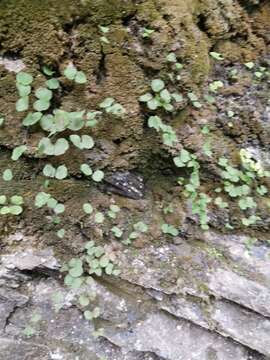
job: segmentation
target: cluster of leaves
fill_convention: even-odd
[[[65,207],[64,204],[60,203],[54,198],[49,194],[44,192],[40,192],[36,195],[35,200],[35,206],[38,208],[42,208],[43,206],[47,206],[48,208],[53,210],[53,212],[57,215],[61,214],[65,211]]]
[[[110,43],[106,35],[108,32],[109,34],[110,28],[106,26],[99,25],[99,29],[102,35],[101,37],[100,35],[100,41],[106,44],[109,44]]]
[[[85,253],[81,257],[77,258],[73,258],[69,261],[67,265],[64,265],[61,271],[63,272],[67,272],[64,281],[66,285],[72,288],[77,289],[83,286],[83,285],[92,281],[92,276],[95,275],[99,277],[104,273],[108,275],[112,275],[117,276],[121,272],[115,266],[111,260],[110,256],[106,254],[104,248],[101,246],[96,246],[94,241],[90,241],[85,244]]]
[[[127,245],[131,244],[133,240],[137,239],[140,235],[147,232],[148,230],[148,225],[141,221],[137,222],[138,223],[133,224],[133,230],[131,231],[126,239],[121,242],[126,245]]]
[[[16,109],[18,112],[22,112],[27,110],[29,106],[29,96],[31,93],[31,85],[33,81],[33,76],[24,72],[19,72],[16,77],[16,85],[19,95],[19,99],[16,103]]]
[[[200,224],[201,228],[205,230],[209,229],[208,222],[207,209],[207,205],[211,202],[211,198],[206,194],[199,192],[200,184],[200,177],[199,172],[200,166],[196,156],[185,149],[182,149],[178,156],[174,157],[174,162],[176,166],[180,168],[185,167],[191,169],[191,172],[189,180],[184,186],[184,194],[191,200],[192,206],[192,213],[199,215]],[[183,183],[182,179],[180,179],[181,186]]]
[[[172,236],[178,236],[179,232],[177,228],[172,225],[165,223],[161,225],[161,229],[164,234],[168,234]]]
[[[103,102],[99,104],[99,107],[104,110],[105,110],[106,113],[109,113],[116,116],[120,116],[124,114],[126,111],[124,107],[120,104],[116,102],[116,100],[110,97],[109,97],[105,99],[104,100]]]
[[[141,96],[140,96],[139,100],[142,102],[146,103],[148,108],[151,110],[156,110],[159,108],[161,108],[167,111],[171,112],[175,109],[171,101],[180,102],[183,100],[183,97],[179,94],[175,92],[174,93],[170,93],[165,87],[165,83],[160,79],[154,79],[151,83],[151,88],[154,94],[150,93],[149,92]]]
[[[173,52],[171,52],[167,55],[166,60],[170,66],[170,67],[173,72],[170,72],[167,74],[170,81],[174,83],[181,80],[181,76],[179,73],[179,71],[183,69],[183,65],[178,61],[175,53]],[[180,100],[180,97],[179,98]]]
[[[260,161],[257,161],[252,158],[252,154],[246,149],[241,149],[240,154],[242,169],[238,169],[230,165],[228,159],[224,158],[219,158],[219,164],[222,168],[221,175],[224,180],[224,190],[231,198],[238,198],[238,205],[241,210],[252,210],[256,209],[257,205],[252,195],[255,190],[258,195],[263,196],[269,191],[264,185],[257,183],[262,178],[270,176],[270,172],[265,171]],[[253,213],[247,219],[246,217],[242,219],[242,223],[247,226],[257,223],[255,222],[261,219]]]
[[[148,127],[150,128],[154,128],[157,132],[161,132],[162,134],[162,140],[164,144],[170,147],[174,147],[178,140],[175,132],[173,128],[169,125],[164,124],[159,116],[155,115],[156,116],[150,116],[148,120]]]
[[[31,337],[36,334],[38,325],[42,319],[42,316],[38,313],[33,313],[31,317],[29,322],[22,332],[23,335],[27,337]]]
[[[16,195],[11,196],[9,200],[5,195],[0,195],[0,215],[8,215],[6,214],[15,215],[19,215],[23,212],[23,208],[22,206],[24,202],[24,200],[22,196]]]

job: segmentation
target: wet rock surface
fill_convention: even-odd
[[[210,229],[204,232],[199,228],[198,218],[191,213],[191,205],[180,194],[181,186],[177,185],[178,173],[156,133],[145,126],[145,113],[137,98],[148,90],[151,79],[158,76],[166,77],[169,70],[165,55],[172,50],[186,67],[177,88],[185,94],[193,88],[199,93],[216,79],[222,79],[224,86],[215,97],[215,104],[209,103],[201,109],[196,109],[186,101],[180,105],[179,114],[165,120],[174,126],[183,146],[196,154],[201,163],[202,181],[210,194],[221,183],[216,159],[227,155],[237,165],[239,149],[246,147],[267,169],[270,165],[269,150],[270,139],[269,76],[261,81],[242,63],[254,60],[257,67],[269,67],[270,12],[269,1],[223,1],[219,0],[195,1],[82,1],[44,2],[3,0],[0,5],[0,113],[5,115],[5,126],[0,128],[0,169],[12,168],[15,179],[9,183],[0,178],[0,191],[8,196],[19,193],[25,197],[25,210],[20,218],[0,216],[0,360],[11,360],[265,360],[270,359],[270,324],[269,211],[267,203],[258,199],[259,222],[248,229],[242,226],[238,209],[233,205],[228,209],[209,208]],[[83,158],[74,149],[62,159],[70,170],[70,177],[62,182],[51,181],[50,192],[68,208],[64,218],[66,237],[62,239],[56,236],[52,213],[47,210],[30,208],[43,183],[42,171],[45,161],[35,152],[41,133],[32,134],[21,127],[22,118],[14,109],[16,100],[15,73],[25,68],[33,70],[39,81],[46,79],[40,69],[46,63],[58,73],[70,59],[86,72],[90,83],[86,89],[69,88],[66,84],[61,98],[62,106],[72,111],[84,108],[92,111],[107,96],[113,96],[128,110],[122,120],[106,117],[93,132],[98,141],[96,147]],[[120,276],[95,277],[93,282],[79,289],[70,290],[65,286],[61,267],[73,257],[83,252],[85,241],[94,240],[105,248],[121,270]],[[78,166],[82,161],[103,169],[106,174],[122,174],[106,180],[109,192],[104,193],[90,181],[80,176]],[[105,213],[110,205],[118,205],[122,210],[116,219],[106,219],[101,229],[81,210],[86,200]],[[131,232],[134,222],[143,221],[150,227],[128,246],[115,239],[110,230],[114,225]],[[84,292],[95,293],[92,302],[100,307],[100,317],[87,321],[77,300]],[[204,155],[202,128],[207,123],[211,128],[212,159]],[[10,159],[12,149],[22,143],[28,146],[26,154],[16,163]],[[102,24],[110,26],[110,44],[101,46],[98,27]],[[162,233],[159,225],[165,222],[172,224],[180,231],[175,237]],[[225,55],[225,64],[213,63],[208,52],[214,49]],[[153,28],[155,32],[150,40],[142,40],[143,27]],[[235,227],[231,232],[224,228],[228,221]],[[97,328],[103,329],[100,337],[94,335]],[[170,204],[174,212],[161,210]],[[137,171],[144,176],[131,176]],[[228,119],[228,109],[234,114]]]

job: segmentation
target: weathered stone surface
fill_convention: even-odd
[[[181,195],[182,186],[178,185],[178,176],[187,176],[174,166],[171,156],[174,151],[161,144],[159,134],[146,126],[148,116],[153,114],[137,99],[149,89],[149,84],[153,78],[162,78],[171,91],[179,91],[185,98],[173,114],[157,112],[166,123],[173,126],[180,141],[178,150],[183,146],[196,155],[200,163],[202,190],[216,198],[215,188],[223,185],[217,161],[222,156],[229,157],[233,165],[239,165],[239,149],[248,148],[255,158],[269,168],[270,129],[269,124],[269,76],[261,81],[254,71],[269,67],[270,15],[269,1],[205,0],[137,0],[65,0],[61,1],[1,0],[0,5],[0,117],[4,116],[5,122],[0,128],[0,195],[22,195],[26,199],[21,217],[0,216],[0,360],[214,360],[265,360],[270,358],[270,308],[269,227],[270,223],[268,197],[254,196],[261,219],[256,225],[246,228],[241,221],[242,214],[231,198],[223,194],[230,206],[224,209],[209,204],[210,231],[203,232],[199,227],[198,217],[192,213],[190,203]],[[42,70],[44,64],[51,66],[62,85],[55,103],[68,111],[97,110],[101,101],[112,96],[126,108],[126,115],[119,119],[105,115],[95,128],[84,130],[95,138],[95,148],[82,154],[72,147],[65,156],[52,160],[54,166],[66,163],[70,176],[62,181],[51,179],[48,191],[67,207],[58,228],[53,225],[54,216],[49,209],[36,209],[33,205],[36,193],[44,188],[43,167],[47,160],[37,152],[37,144],[43,135],[41,129],[27,129],[21,125],[25,114],[16,112],[14,107],[18,97],[15,81],[16,72],[23,69],[35,75],[34,91],[47,79]],[[122,273],[118,278],[104,277],[78,290],[69,290],[64,286],[60,266],[82,253],[85,242],[91,239],[103,246],[118,263]],[[101,168],[105,172],[135,170],[143,174],[146,181],[145,199],[137,201],[101,193],[91,180],[82,177],[79,169],[82,162],[87,162],[94,168]],[[116,220],[106,219],[100,227],[81,209],[86,200],[106,215],[109,205],[116,204],[123,209]],[[111,229],[115,224],[124,230],[123,238],[127,237],[134,223],[141,220],[148,224],[149,232],[141,234],[128,248],[113,236]],[[83,307],[78,304],[78,296],[88,291],[97,293],[90,306],[100,306],[101,316],[93,321],[86,321],[83,316]],[[195,109],[186,96],[191,91],[203,101],[203,95],[209,94],[209,84],[218,79],[225,85],[215,96],[215,104],[204,102],[202,108]],[[73,86],[61,75],[69,61],[85,72],[88,79],[87,86]],[[172,50],[183,67],[180,81],[170,81],[172,69],[166,58]],[[205,140],[201,130],[206,123],[210,128],[210,137],[213,154],[209,157],[203,152]],[[165,222],[179,229],[179,237],[165,236],[159,226]],[[10,159],[12,148],[27,144],[27,152],[16,162]],[[109,26],[109,44],[102,43],[99,25]],[[3,181],[2,173],[7,167],[13,170],[14,178],[11,182]],[[221,52],[225,61],[215,61],[208,55],[210,51]],[[67,231],[63,240],[55,234],[61,224]],[[150,39],[143,38],[144,27],[155,30]],[[104,334],[98,339],[93,336],[93,329],[104,328]],[[28,338],[23,332],[28,325],[34,326],[34,333]],[[60,304],[55,304],[52,299],[57,291],[61,296]],[[243,63],[253,60],[255,68],[251,71]],[[42,318],[33,325],[32,317],[36,313]],[[232,232],[225,228],[226,222],[234,225]],[[236,71],[236,79],[230,76],[232,70]],[[228,119],[228,109],[235,113]],[[164,211],[169,204],[174,211]]]

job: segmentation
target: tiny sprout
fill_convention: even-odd
[[[145,38],[150,38],[152,34],[153,34],[155,30],[147,28],[143,28],[143,30],[142,37]]]
[[[246,68],[250,70],[254,68],[255,64],[252,62],[248,62],[246,64],[245,62],[245,66],[248,67]]]
[[[219,61],[224,60],[224,58],[220,53],[214,52],[210,52],[210,56],[214,59]]]

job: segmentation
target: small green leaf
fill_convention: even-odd
[[[28,325],[29,326],[26,326],[24,330],[22,332],[23,335],[27,337],[29,337],[33,336],[36,332],[36,331],[32,326]]]
[[[0,205],[4,205],[6,203],[7,199],[8,198],[4,195],[0,195]]]
[[[41,119],[42,115],[42,113],[40,112],[31,113],[33,112],[30,113],[24,118],[23,123],[24,126],[31,126],[35,124]]]
[[[154,79],[151,83],[151,87],[154,92],[160,92],[165,86],[164,82],[160,79]]]
[[[62,204],[58,203],[54,208],[54,212],[57,214],[60,214],[64,212],[65,210],[65,206]]]
[[[250,70],[253,69],[255,65],[254,62],[248,62],[246,64],[245,62],[245,66]]]
[[[148,225],[141,221],[138,222],[133,225],[133,227],[135,231],[144,233],[148,231]]]
[[[139,97],[139,101],[143,102],[147,102],[151,100],[153,97],[151,93],[147,93]]]
[[[26,96],[21,98],[16,102],[16,109],[18,112],[22,112],[27,110],[29,106],[29,98],[30,97]]]
[[[0,116],[0,127],[4,124],[5,120],[5,118]]]
[[[81,295],[79,298],[79,302],[81,306],[85,307],[89,305],[90,301],[88,297],[84,295]]]
[[[80,277],[83,273],[83,269],[82,266],[78,266],[71,268],[69,271],[69,275],[70,275],[75,278],[76,278]]]
[[[74,81],[79,84],[85,84],[87,82],[87,78],[84,72],[80,71],[79,70],[76,74]]]
[[[100,29],[102,33],[108,33],[110,29],[109,27],[99,25],[99,29]]]
[[[11,197],[10,200],[11,204],[16,205],[22,205],[24,201],[22,196],[15,195]]]
[[[103,36],[101,36],[100,39],[101,41],[107,44],[109,44],[110,43],[107,37]]]
[[[177,61],[177,59],[175,53],[172,52],[168,54],[166,58],[168,62],[176,63]]]
[[[25,97],[29,95],[30,95],[31,91],[31,86],[28,85],[26,86],[19,83],[17,83],[16,86],[18,90],[19,96],[21,97]]]
[[[95,214],[95,222],[99,224],[103,223],[104,221],[104,215],[100,212],[99,212]]]
[[[214,59],[217,60],[221,61],[219,60],[224,60],[224,58],[220,53],[214,52],[210,52],[210,56]]]
[[[64,238],[65,234],[65,229],[61,228],[63,229],[58,230],[57,232],[57,236],[62,239]]]
[[[92,320],[93,318],[92,312],[88,310],[84,312],[84,316],[86,320]]]
[[[36,195],[35,200],[35,206],[39,208],[40,208],[46,204],[49,199],[50,199],[51,195],[44,192],[40,192]]]
[[[11,169],[7,169],[3,172],[3,176],[2,176],[4,181],[11,181],[13,178],[13,174]]]
[[[162,125],[162,121],[160,117],[156,116],[152,116],[150,117],[149,117],[148,121],[148,125],[150,128],[154,128],[157,132],[158,131],[161,129]]]
[[[33,105],[34,109],[39,112],[46,111],[48,108],[49,110],[50,105],[50,101],[42,99],[35,101]]]
[[[53,94],[52,91],[46,88],[41,87],[39,88],[35,91],[35,96],[39,99],[46,101],[52,100],[51,99]]]
[[[24,85],[30,85],[32,83],[33,79],[32,75],[29,74],[24,72],[19,72],[16,76],[16,82],[21,84]]]
[[[56,170],[55,177],[55,178],[59,180],[61,180],[67,177],[68,173],[67,167],[64,165],[59,166]]]
[[[13,149],[12,155],[11,158],[13,161],[17,161],[27,149],[28,148],[24,145],[20,145],[22,146],[19,146]]]
[[[104,172],[100,170],[97,170],[93,173],[92,178],[95,182],[101,182],[103,180],[104,176]]]
[[[91,168],[88,164],[81,164],[80,169],[83,174],[87,176],[91,176],[93,172]]]
[[[119,228],[116,226],[115,226],[111,228],[112,233],[113,231],[114,236],[118,238],[122,237],[123,233],[123,231]]]
[[[42,68],[43,73],[48,76],[52,76],[54,73],[55,72],[48,67],[49,66],[44,65]]]
[[[56,171],[54,167],[50,164],[46,164],[44,168],[43,167],[43,172],[44,176],[53,178],[54,176],[55,178],[55,173]]]
[[[105,99],[104,99],[102,103],[99,104],[99,107],[102,108],[106,108],[112,106],[112,104],[116,101],[112,98],[107,98]]]
[[[161,91],[160,94],[161,99],[167,103],[169,103],[171,100],[171,95],[167,89],[165,89]]]
[[[23,212],[23,208],[21,206],[17,205],[13,205],[9,207],[10,213],[13,215],[19,215]]]
[[[58,89],[60,85],[59,81],[55,78],[53,78],[46,81],[46,83],[47,87],[52,90]]]
[[[86,214],[92,214],[93,212],[93,208],[91,204],[89,203],[84,203],[83,205],[83,209]]]
[[[77,69],[72,65],[69,65],[64,71],[64,75],[67,79],[72,80],[74,80],[77,73]]]
[[[151,99],[151,100],[147,102],[147,105],[150,110],[155,110],[160,106],[161,106],[160,102],[156,99],[155,98]]]

